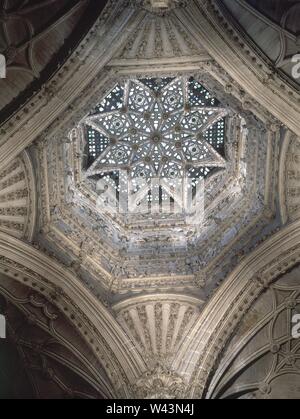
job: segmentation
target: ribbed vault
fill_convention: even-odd
[[[105,5],[106,1],[100,1],[78,0],[74,1],[64,0],[27,1],[3,0],[0,6],[0,53],[5,56],[7,65],[7,80],[0,80],[0,97],[1,121],[8,117],[29,99],[53,74],[69,55],[70,50],[74,49],[86,34]]]
[[[72,33],[94,3],[89,1],[67,2],[40,2],[39,7],[16,6],[33,17],[29,39],[25,37],[27,25],[12,30],[20,39],[7,39],[3,50],[15,43],[9,63],[9,78],[21,73],[19,84],[2,90],[7,112],[2,115],[6,122],[1,125],[0,152],[0,293],[8,319],[9,342],[20,369],[25,371],[23,385],[30,379],[35,396],[106,398],[129,397],[201,398],[240,397],[248,393],[276,395],[277,388],[260,386],[266,376],[249,385],[244,376],[255,374],[251,368],[240,371],[240,364],[256,362],[262,351],[267,363],[273,359],[277,338],[271,335],[255,348],[259,325],[266,329],[271,321],[275,328],[283,329],[273,318],[283,304],[261,313],[259,307],[270,303],[269,295],[291,284],[280,278],[300,262],[299,191],[299,90],[291,80],[284,49],[273,58],[246,27],[238,27],[235,12],[243,8],[242,16],[253,15],[254,28],[263,13],[270,32],[275,31],[294,42],[297,30],[290,20],[290,12],[279,9],[271,16],[255,2],[237,0],[238,8],[229,13],[230,1],[168,1],[169,8],[158,8],[150,1],[110,0],[104,12],[94,11],[96,22],[83,25],[76,43]],[[101,118],[91,113],[120,86],[127,86],[166,78],[194,81],[218,102],[226,120],[223,155],[217,159],[223,169],[207,176],[204,183],[206,198],[204,223],[191,227],[178,217],[154,217],[104,214],[99,210],[98,199],[105,189],[99,180],[90,178],[102,171],[100,155],[94,156],[99,167],[92,173],[87,172],[88,136],[81,128],[88,123],[98,125]],[[179,135],[191,109],[187,100],[179,123],[171,126],[171,139]],[[109,135],[116,128],[115,110],[110,109],[114,121],[106,137],[113,151],[119,140]],[[53,5],[48,22],[38,20],[40,6]],[[119,120],[133,118],[127,106],[119,106]],[[144,113],[132,122],[146,126],[150,117]],[[53,48],[41,55],[40,47],[51,39]],[[150,132],[151,145],[161,141],[161,134]],[[18,12],[7,1],[1,6],[13,15]],[[0,24],[7,28],[7,17],[2,12]],[[281,12],[285,13],[285,27],[280,22]],[[201,166],[201,160],[198,154],[193,163]],[[286,335],[282,339],[283,346],[290,342]],[[293,282],[290,293],[298,292]],[[66,43],[57,33],[65,33]],[[64,58],[56,60],[59,50]],[[51,63],[59,68],[51,72]],[[132,123],[130,136],[135,135]]]
[[[1,398],[32,398],[43,399],[84,398],[88,399],[109,397],[108,380],[101,366],[86,348],[82,340],[61,313],[42,296],[23,285],[19,284],[1,274],[1,312],[6,316],[7,339],[1,342],[1,352],[3,352],[6,365],[2,369],[3,376],[1,380]]]

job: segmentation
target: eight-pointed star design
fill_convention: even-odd
[[[155,80],[131,80],[127,82],[122,96],[122,106],[117,106],[115,110],[103,112],[97,112],[87,117],[84,122],[107,139],[107,147],[96,159],[87,172],[87,176],[91,176],[121,170],[126,170],[132,178],[142,178],[147,181],[154,177],[174,179],[184,177],[191,168],[208,167],[212,168],[217,167],[222,168],[226,166],[226,161],[210,143],[205,136],[209,129],[226,116],[227,112],[209,92],[199,83],[182,78],[175,79],[161,79],[160,83]]]

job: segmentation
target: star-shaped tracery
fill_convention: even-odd
[[[122,169],[127,171],[132,178],[141,178],[148,180],[154,177],[179,178],[191,173],[197,176],[197,169],[201,169],[198,175],[204,177],[214,168],[223,168],[226,164],[223,153],[224,149],[225,121],[226,111],[214,97],[200,84],[193,79],[179,78],[175,79],[165,78],[161,79],[129,80],[124,87],[118,85],[85,120],[86,127],[89,139],[89,156],[92,163],[87,172],[87,176],[101,175]]]

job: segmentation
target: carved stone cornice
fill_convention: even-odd
[[[70,174],[71,165],[64,168],[62,164],[64,157],[58,145],[62,142],[67,145],[66,140],[68,133],[89,110],[106,90],[110,88],[118,76],[119,69],[115,67],[105,67],[105,69],[96,75],[85,90],[77,93],[76,98],[44,132],[45,136],[49,137],[48,143],[53,142],[54,146],[41,156],[40,161],[41,167],[44,173],[40,181],[43,200],[43,208],[40,219],[42,233],[47,235],[47,239],[58,246],[58,254],[64,248],[75,260],[71,262],[73,266],[90,268],[93,263],[95,273],[101,277],[108,266],[115,265],[108,273],[113,275],[112,280],[105,281],[109,287],[124,292],[133,285],[145,287],[153,281],[154,274],[149,267],[149,257],[127,260],[124,256],[124,251],[117,246],[109,249],[106,245],[93,245],[93,253],[92,258],[81,258],[81,241],[80,237],[83,233],[83,229],[78,227],[82,221],[78,216],[74,217],[70,210],[72,199],[68,196],[67,206],[63,190],[69,186],[70,195],[76,193],[76,188],[87,196],[76,197],[82,206],[86,205],[91,215],[91,206],[88,197],[89,192],[80,186],[80,153],[74,153],[74,174]],[[193,286],[194,282],[193,274],[199,272],[200,266],[202,276],[210,277],[219,275],[219,273],[211,275],[214,264],[207,263],[212,257],[217,262],[216,255],[222,256],[219,249],[222,237],[239,219],[254,220],[252,224],[247,224],[261,230],[265,219],[259,219],[259,205],[250,209],[249,205],[256,193],[253,187],[251,191],[239,205],[233,215],[220,225],[220,221],[217,216],[218,210],[228,204],[226,194],[231,192],[224,188],[217,207],[211,209],[212,220],[218,225],[218,232],[206,238],[210,243],[214,242],[214,248],[204,261],[199,260],[199,254],[204,254],[207,249],[204,242],[202,246],[192,246],[188,249],[191,256],[187,264],[184,256],[177,254],[171,255],[167,263],[172,267],[171,273],[166,261],[164,269],[166,274],[162,275],[155,274],[161,287],[167,284],[172,285],[177,281],[173,278],[174,271],[185,273],[185,277],[177,278],[181,286]],[[207,63],[196,63],[201,71],[211,76],[222,87],[238,102],[243,114],[250,114],[249,110],[259,117],[262,122],[270,126],[277,122],[268,111],[254,100],[251,95],[245,92],[243,85],[230,76],[219,61],[210,59]],[[52,98],[63,94],[62,85],[64,78],[75,84],[72,74],[73,67],[80,73],[82,64],[86,65],[89,61],[87,52],[84,57],[74,54],[74,64],[58,74],[61,79],[59,83],[53,83],[50,89],[46,89],[44,93]],[[133,32],[140,18],[140,14],[135,16],[132,11],[125,17],[121,4],[120,9],[112,11],[112,15],[108,16],[111,9],[107,8],[107,15],[101,19],[113,19],[120,12],[128,24],[128,34]],[[95,51],[93,43],[101,31],[98,23],[87,39],[83,50]],[[266,205],[272,205],[274,183],[272,179],[265,182],[268,186],[264,192],[260,183],[260,194],[265,194]],[[72,229],[72,234],[67,238],[58,232],[57,225],[61,221]],[[255,164],[249,167],[249,172],[256,173],[258,181],[264,178],[263,169]],[[241,178],[237,183],[233,175],[228,184],[231,188],[242,188],[245,181]],[[46,180],[53,172],[57,174],[52,177],[57,179],[57,186],[54,182],[50,187]],[[145,62],[140,68],[141,73],[146,74],[149,70]],[[233,258],[232,254],[226,264],[225,276],[232,266],[229,260]],[[190,37],[190,33],[186,32],[184,36],[199,40],[199,35]],[[46,173],[46,163],[51,161],[49,173]],[[219,182],[221,177],[216,177],[212,190]],[[257,135],[255,129],[249,129],[250,135]],[[140,268],[140,272],[136,272],[135,267],[138,261]],[[177,9],[176,13],[185,13],[186,9]],[[119,47],[124,46],[128,40],[124,38],[124,42],[120,43]],[[253,230],[252,238],[258,235],[257,230]],[[68,173],[67,185],[62,181]],[[258,153],[262,157],[265,151],[260,149]],[[97,258],[99,262],[97,267],[93,261]],[[267,170],[272,173],[272,163]],[[244,229],[240,227],[240,233],[245,233]],[[185,24],[181,31],[190,26]],[[119,50],[115,49],[114,54],[118,55]],[[269,150],[269,155],[273,155],[273,150]],[[99,222],[93,214],[93,220]],[[204,265],[209,267],[203,271]],[[51,228],[50,221],[54,223]],[[77,81],[76,86],[81,85]],[[235,242],[239,242],[240,236]]]

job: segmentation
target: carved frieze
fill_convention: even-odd
[[[158,364],[157,367],[152,370],[150,370],[137,380],[136,384],[132,386],[132,397],[140,399],[177,399],[184,398],[184,394],[186,387],[186,385],[182,377],[178,374],[170,370],[163,366]]]

